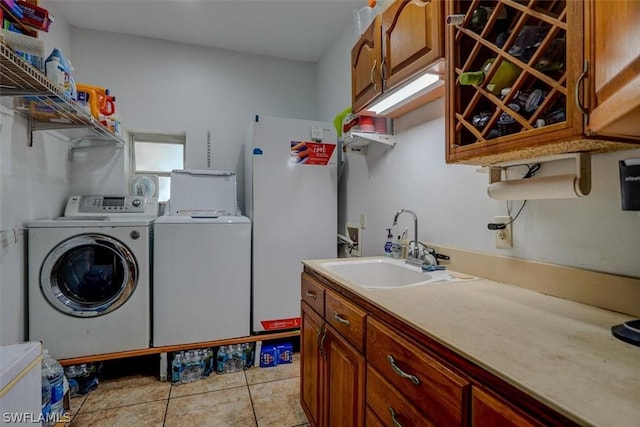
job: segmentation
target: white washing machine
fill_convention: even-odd
[[[157,199],[132,196],[72,196],[68,202],[64,217],[48,220],[35,221],[27,224],[28,242],[28,339],[32,341],[42,340],[54,358],[63,359],[149,348],[151,331],[150,316],[150,298],[152,226],[157,210]]]
[[[250,335],[251,223],[247,217],[240,215],[236,203],[236,178],[234,172],[187,170],[172,171],[171,180],[171,198],[167,209],[168,215],[157,218],[154,227],[153,346],[157,347],[244,337]]]

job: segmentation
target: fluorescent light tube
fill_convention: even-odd
[[[407,84],[383,99],[369,107],[368,110],[378,114],[390,110],[394,107],[399,106],[421,92],[425,92],[430,86],[436,83],[440,80],[439,76],[435,74],[426,73]]]

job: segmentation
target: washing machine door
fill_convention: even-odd
[[[40,285],[43,295],[54,308],[66,314],[77,317],[94,317],[106,314],[115,310],[128,300],[135,289],[138,279],[138,271],[136,261],[128,247],[121,242],[109,236],[98,234],[85,234],[75,236],[61,243],[50,252],[42,264],[40,275]]]

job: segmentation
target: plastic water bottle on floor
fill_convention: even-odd
[[[58,361],[49,355],[48,349],[43,351],[42,368],[42,375],[49,381],[51,388],[51,416],[62,416],[64,413],[63,403],[64,389],[63,381],[64,375],[64,370]]]
[[[42,383],[41,391],[42,401],[42,405],[41,412],[43,421],[42,424],[43,427],[50,427],[52,423],[48,421],[51,413],[51,387],[49,382],[47,378],[43,375],[41,379]]]
[[[217,374],[221,374],[225,373],[227,358],[226,350],[226,346],[220,346],[217,352],[216,359],[216,369],[215,369]]]
[[[200,379],[202,375],[202,354],[200,350],[195,350],[191,368],[191,381],[196,381]]]
[[[75,365],[67,367],[64,370],[65,377],[67,378],[69,384],[70,396],[73,397],[79,395],[79,377],[81,376],[80,367]]]
[[[181,383],[186,383],[190,382],[191,378],[190,371],[192,360],[192,356],[190,351],[187,351],[183,356],[183,369],[181,379]]]
[[[233,349],[233,345],[229,345],[226,350],[226,358],[227,358],[225,366],[225,373],[231,373],[236,372],[235,361],[234,362]]]
[[[183,366],[182,361],[182,355],[180,354],[175,354],[172,363],[172,383],[175,384],[180,384],[182,379]]]

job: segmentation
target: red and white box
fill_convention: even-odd
[[[43,31],[48,31],[50,24],[54,22],[54,17],[45,9],[22,0],[18,0],[18,5],[23,9],[23,18],[20,20],[25,24]]]

